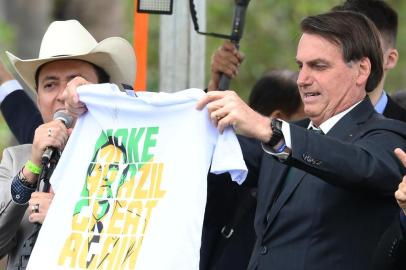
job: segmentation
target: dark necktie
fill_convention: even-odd
[[[311,127],[308,129],[318,134],[320,134],[324,135],[324,132],[320,129],[312,127]]]

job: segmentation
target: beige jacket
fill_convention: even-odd
[[[12,200],[11,191],[11,184],[13,179],[18,173],[29,158],[31,154],[31,144],[26,144],[13,147],[9,147],[4,150],[0,166],[0,259],[8,254],[8,259],[7,270],[16,269],[16,265],[18,265],[22,246],[26,238],[32,233],[34,225],[28,221],[29,210],[27,209],[28,204],[24,205],[18,205]]]

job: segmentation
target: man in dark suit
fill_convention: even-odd
[[[230,217],[230,213],[239,212],[238,206],[245,203],[244,200],[237,201],[238,197],[235,196],[230,199],[230,194],[244,194],[244,190],[240,187],[234,187],[227,177],[219,182],[219,176],[209,176],[209,183],[213,186],[209,191],[208,205],[205,215],[205,227],[209,231],[216,231],[210,235],[203,233],[201,262],[203,266],[202,269],[209,269],[205,266],[211,261],[217,260],[217,262],[211,262],[211,269],[223,269],[221,265],[232,265],[232,268],[241,269],[245,268],[241,263],[245,258],[243,253],[250,254],[249,241],[250,229],[250,218],[253,218],[252,211],[248,210],[240,217],[241,223],[247,225],[243,227],[239,225],[229,238],[225,238],[221,229],[224,224],[229,224],[231,219],[236,215]],[[344,10],[358,12],[368,17],[375,25],[378,29],[383,47],[382,49],[384,57],[383,64],[384,75],[380,83],[368,95],[375,107],[376,111],[389,118],[406,121],[406,110],[399,106],[383,89],[387,74],[391,69],[395,68],[398,58],[398,52],[396,48],[396,43],[398,23],[398,16],[395,10],[390,7],[386,2],[379,0],[347,0],[341,5],[334,7],[333,10]],[[209,86],[216,89],[221,72],[231,77],[235,77],[239,68],[239,65],[244,58],[242,54],[231,44],[225,42],[215,53],[212,57],[212,77]],[[396,213],[396,226],[392,225],[390,232],[395,232],[394,228],[400,231],[399,218]],[[218,194],[222,194],[221,199],[223,209],[219,207],[219,203],[216,198]],[[231,206],[226,207],[224,206],[227,201],[231,202]],[[244,234],[244,238],[238,239],[232,239]],[[216,242],[219,243],[220,248],[216,248]],[[377,269],[386,269],[384,266]],[[216,226],[214,222],[222,225]],[[239,268],[235,265],[240,263]],[[220,245],[224,242],[227,245]],[[212,246],[207,246],[208,242]],[[221,252],[225,254],[215,254]],[[379,258],[384,257],[380,254]],[[243,143],[248,141],[244,139]],[[247,152],[247,146],[244,151]],[[241,246],[239,250],[236,247]],[[256,177],[248,177],[251,179]]]
[[[369,269],[372,255],[379,238],[398,209],[392,195],[405,171],[392,152],[395,147],[406,147],[406,126],[400,122],[381,117],[374,109],[366,93],[372,91],[382,79],[382,54],[378,32],[371,22],[361,15],[351,12],[332,12],[306,18],[301,22],[302,35],[298,45],[296,60],[300,69],[298,84],[305,111],[310,120],[292,124],[262,116],[251,109],[232,91],[212,91],[197,104],[198,109],[207,105],[211,118],[220,131],[231,125],[238,133],[261,140],[264,151],[259,172],[258,199],[255,221],[255,228],[257,239],[248,269],[273,269],[277,270],[304,269]]]
[[[381,0],[348,0],[341,5],[334,7],[333,10],[345,10],[358,12],[368,17],[375,25],[379,31],[382,44],[383,54],[383,64],[384,74],[382,79],[375,89],[368,94],[377,111],[378,112],[389,118],[395,119],[406,122],[406,110],[400,106],[385,92],[384,88],[385,80],[389,71],[396,67],[399,56],[396,46],[398,23],[398,16],[396,11],[385,2]]]

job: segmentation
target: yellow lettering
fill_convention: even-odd
[[[127,201],[126,203],[127,213],[125,217],[124,226],[124,234],[130,234],[134,235],[138,233],[137,232],[140,222],[140,219],[143,207],[141,201],[131,200],[133,201]]]
[[[150,173],[151,168],[151,164],[149,163],[145,163],[143,164],[139,164],[139,166],[143,166],[138,170],[141,175],[140,176],[139,181],[136,187],[135,194],[135,198],[139,199],[143,199],[148,197],[148,193],[147,190],[143,189],[144,186]]]
[[[164,165],[163,163],[158,163],[157,166],[158,166],[157,170],[156,181],[154,181],[155,183],[155,189],[153,198],[162,198],[165,196],[166,192],[167,191],[161,190],[162,174],[163,169]]]
[[[58,261],[58,265],[66,266],[67,262],[70,268],[76,268],[77,266],[77,257],[79,253],[79,250],[82,245],[83,241],[82,235],[79,233],[72,233],[66,240],[63,248],[60,254]]]

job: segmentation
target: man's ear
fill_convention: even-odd
[[[383,68],[384,66],[384,70],[390,70],[394,68],[397,64],[399,57],[398,50],[393,48],[389,49],[384,53],[384,60],[383,58],[384,63]]]
[[[366,84],[366,83],[371,72],[371,63],[369,59],[370,58],[365,57],[360,60],[359,59],[358,65],[359,65],[356,83],[359,85]]]

